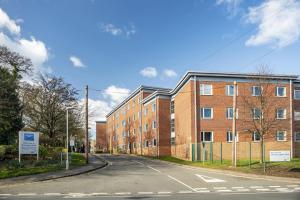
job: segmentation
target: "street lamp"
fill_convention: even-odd
[[[70,152],[68,152],[69,146],[69,140],[68,125],[68,110],[70,109],[74,109],[74,107],[66,107],[66,137],[67,145],[66,143],[67,148],[66,146],[67,151],[66,156],[66,170],[69,170],[69,157],[68,153]]]

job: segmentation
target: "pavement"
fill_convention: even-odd
[[[4,179],[0,180],[0,189],[1,187],[2,186],[13,185],[37,182],[56,179],[68,177],[77,175],[93,171],[101,168],[106,166],[108,164],[105,160],[100,157],[95,155],[91,155],[90,157],[89,155],[89,163],[86,165],[79,167],[70,168],[69,170],[62,170],[51,172],[39,174],[30,175],[26,176],[22,176]]]
[[[267,200],[300,199],[300,180],[296,179],[256,176],[239,173],[230,173],[225,171],[213,170],[184,166],[136,156],[121,155],[117,156],[105,155],[100,155],[103,159],[107,160],[109,164],[101,169],[74,176],[25,184],[7,185],[0,186],[0,199],[62,199],[66,198],[87,199],[205,199],[213,200],[226,199],[230,200],[241,199],[245,200],[262,199]]]

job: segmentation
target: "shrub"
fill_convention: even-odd
[[[41,159],[45,159],[46,156],[48,156],[48,149],[45,147],[41,145],[39,145],[39,155]]]
[[[4,145],[0,145],[0,160],[4,160],[5,156],[6,148]]]

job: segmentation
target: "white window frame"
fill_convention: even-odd
[[[201,118],[204,119],[213,119],[213,108],[211,107],[202,107],[200,110],[201,114]],[[205,112],[205,109],[210,109],[211,111],[211,117],[206,117],[204,116]]]
[[[214,140],[214,135],[213,131],[201,131],[201,136],[202,142],[213,142]],[[205,134],[207,133],[211,133],[211,140],[210,141],[202,140],[205,139]]]
[[[294,113],[294,120],[296,121],[300,121],[300,111],[299,110],[295,110]]]
[[[253,119],[258,119],[263,118],[261,109],[259,108],[253,108],[252,111]],[[260,116],[258,117],[256,117],[255,110],[260,110]]]
[[[252,96],[261,96],[263,88],[260,86],[252,86]],[[255,94],[255,90],[256,92],[255,88],[260,88],[260,94],[259,95]]]
[[[152,106],[152,112],[156,112],[156,103],[153,103]]]
[[[146,107],[144,111],[144,115],[147,116],[148,114],[148,108]]]
[[[234,94],[234,85],[226,85],[225,90],[225,95],[228,96],[233,96]],[[231,95],[230,92],[230,87],[233,87],[233,92]],[[238,86],[236,86],[237,88],[237,97],[238,95]]]
[[[277,109],[276,110],[276,119],[282,120],[280,119],[286,119],[286,109],[284,108],[279,108]],[[279,116],[279,112],[277,111],[282,110],[283,110],[284,114],[283,112],[284,115],[283,118],[280,118]]]
[[[145,124],[144,127],[144,131],[147,132],[148,130],[148,124]]]
[[[126,120],[123,120],[122,122],[122,126],[126,126]]]
[[[277,86],[276,89],[276,97],[286,97],[286,87],[284,86]],[[284,95],[282,96],[280,96],[278,90],[280,89],[278,88],[283,88],[284,90]]]
[[[233,141],[233,135],[232,131],[227,131],[226,134],[226,139],[228,143],[232,143]],[[236,136],[236,142],[240,141],[239,140],[239,135],[237,131]],[[231,135],[231,140],[228,140],[228,136],[229,132]]]
[[[252,141],[255,142],[260,142],[261,141],[261,137],[257,132],[253,132],[252,135]],[[257,141],[255,135],[258,135],[260,139],[258,140]]]
[[[278,142],[287,141],[287,135],[286,131],[277,131],[276,135],[276,139]],[[279,140],[278,134],[280,133],[284,133],[284,139],[283,140]]]
[[[296,98],[296,93],[299,92],[300,94],[300,90],[299,89],[295,89],[294,92],[294,99],[296,100],[300,100],[300,98]]]
[[[152,129],[156,129],[157,125],[155,120],[153,121],[152,122]]]
[[[200,84],[200,95],[205,96],[209,96],[213,95],[213,85],[211,84]],[[210,86],[210,93],[206,93],[206,91],[207,91],[205,87],[208,87],[206,86]]]
[[[295,132],[295,142],[300,142],[300,132]],[[297,135],[299,135],[299,139],[297,139]]]

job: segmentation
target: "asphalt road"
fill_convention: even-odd
[[[111,163],[105,168],[90,173],[72,177],[35,183],[21,184],[5,186],[0,187],[0,199],[61,199],[65,198],[88,199],[204,199],[212,200],[219,199],[229,200],[241,199],[245,200],[262,199],[267,200],[300,199],[300,182],[294,181],[275,179],[268,179],[243,175],[238,175],[230,174],[218,171],[214,171],[198,168],[194,168],[169,164],[161,161],[148,159],[140,157],[122,155],[120,156],[111,156],[107,155],[102,157]]]

